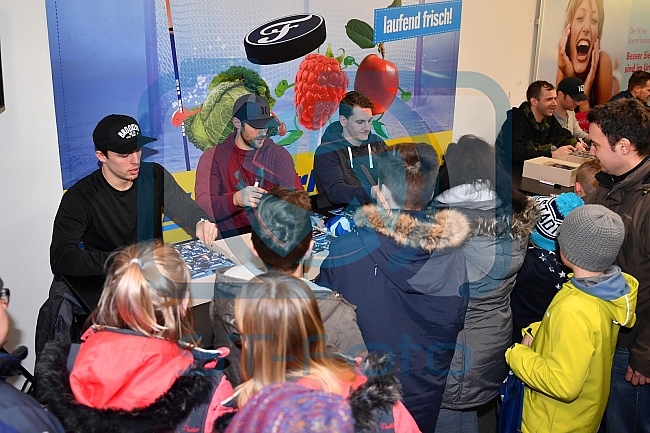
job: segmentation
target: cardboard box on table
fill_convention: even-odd
[[[590,160],[591,158],[584,156],[580,156],[586,154],[582,152],[575,152],[570,154],[562,155],[553,159],[559,159],[565,161],[573,162],[579,164],[579,165],[585,162]]]
[[[538,157],[524,161],[524,164],[522,176],[533,179],[539,180],[545,183],[552,184],[558,184],[569,188],[575,184],[576,172],[580,164],[575,162],[545,157]]]

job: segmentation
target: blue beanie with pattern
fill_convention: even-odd
[[[561,225],[565,217],[574,209],[580,206],[584,205],[584,200],[572,192],[567,193],[563,193],[556,197],[548,196],[537,196],[533,197],[540,209],[541,215],[530,236],[531,240],[540,248],[551,251],[555,251],[558,249],[557,236]]]

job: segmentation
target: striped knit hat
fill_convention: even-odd
[[[580,206],[584,205],[584,201],[574,193],[563,193],[556,197],[548,196],[537,196],[533,197],[539,207],[541,215],[530,236],[531,240],[539,247],[551,251],[555,251],[558,249],[557,236],[561,225],[565,217],[574,209]]]

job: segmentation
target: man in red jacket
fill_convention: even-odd
[[[280,186],[302,190],[302,185],[297,175],[292,157],[285,149],[267,138],[267,129],[280,124],[271,116],[268,101],[262,97],[254,94],[248,94],[240,97],[234,104],[232,120],[235,130],[225,141],[204,152],[200,159],[197,167],[195,189],[197,203],[217,222],[220,232],[225,236],[236,234],[243,228],[250,226],[248,211],[257,206],[262,195],[273,186]]]

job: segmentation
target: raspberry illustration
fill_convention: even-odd
[[[316,131],[323,127],[338,108],[339,103],[346,93],[349,84],[349,80],[346,73],[341,70],[339,60],[330,56],[318,54],[308,54],[300,64],[295,81],[295,93],[294,102],[298,119],[301,125],[310,130]],[[328,47],[327,54],[331,54],[331,49]]]

